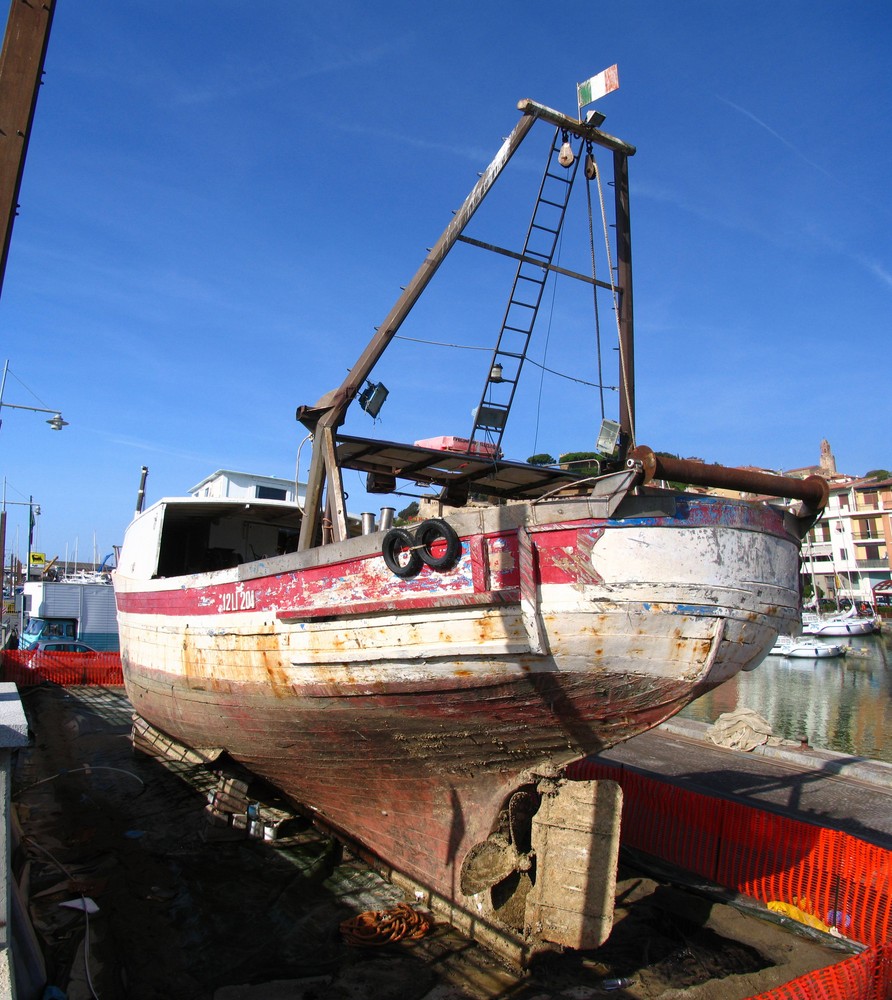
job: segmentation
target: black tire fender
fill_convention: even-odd
[[[444,520],[438,518],[424,521],[416,531],[416,537],[419,547],[417,551],[421,559],[426,565],[435,570],[442,571],[450,569],[457,563],[461,555],[462,548],[461,541],[454,529]],[[433,553],[433,547],[438,540],[445,542],[445,551],[435,557]]]
[[[422,559],[416,546],[416,541],[410,532],[400,528],[393,528],[386,533],[382,545],[382,556],[386,565],[394,575],[403,578],[409,578],[417,575],[422,566]],[[403,563],[400,559],[401,555],[406,559]]]

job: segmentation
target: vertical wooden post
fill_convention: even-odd
[[[632,270],[628,168],[628,156],[624,151],[614,150],[615,207],[617,262],[617,283],[621,290],[619,307],[620,367],[620,387],[619,414],[623,449],[635,444],[635,392]]]
[[[3,226],[3,241],[0,253],[0,292],[2,288],[26,155],[43,68],[54,9],[55,0],[12,0],[0,61],[0,222]]]

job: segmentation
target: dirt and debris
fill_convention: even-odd
[[[130,705],[121,689],[42,686],[21,692],[34,742],[16,755],[12,799],[20,837],[13,856],[14,875],[45,961],[46,980],[70,1000],[276,1000],[466,1000],[550,1000],[607,996],[660,1000],[743,1000],[847,956],[822,935],[807,936],[630,867],[620,873],[614,931],[597,951],[547,954],[523,975],[504,968],[479,946],[438,921],[428,935],[372,948],[353,948],[341,935],[341,924],[362,912],[388,910],[406,902],[403,894],[334,842],[298,819],[285,820],[272,791],[265,789],[256,814],[276,817],[274,840],[267,825],[220,823],[212,822],[222,794],[240,802],[253,799],[256,789],[233,779],[222,782],[213,765],[185,761],[165,764],[132,748]]]

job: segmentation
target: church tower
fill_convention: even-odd
[[[829,443],[825,438],[821,441],[820,453],[820,472],[826,479],[836,475],[837,472],[835,459],[831,451]]]

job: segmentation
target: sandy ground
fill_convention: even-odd
[[[45,960],[47,981],[69,998],[198,1000],[452,1000],[497,998],[578,1000],[605,995],[665,1000],[742,1000],[848,956],[823,935],[805,936],[669,878],[624,863],[618,888],[615,927],[608,941],[597,951],[548,955],[524,975],[504,968],[482,949],[443,924],[422,940],[371,948],[353,948],[341,938],[340,922],[363,910],[388,908],[403,900],[403,894],[334,843],[299,821],[282,828],[279,840],[267,841],[208,825],[206,806],[217,777],[203,765],[164,764],[132,749],[130,707],[121,689],[45,687],[22,691],[34,745],[18,753],[13,782],[13,805],[23,836],[13,864]],[[607,989],[615,977],[631,981],[617,989]],[[85,915],[84,896],[99,909]]]

